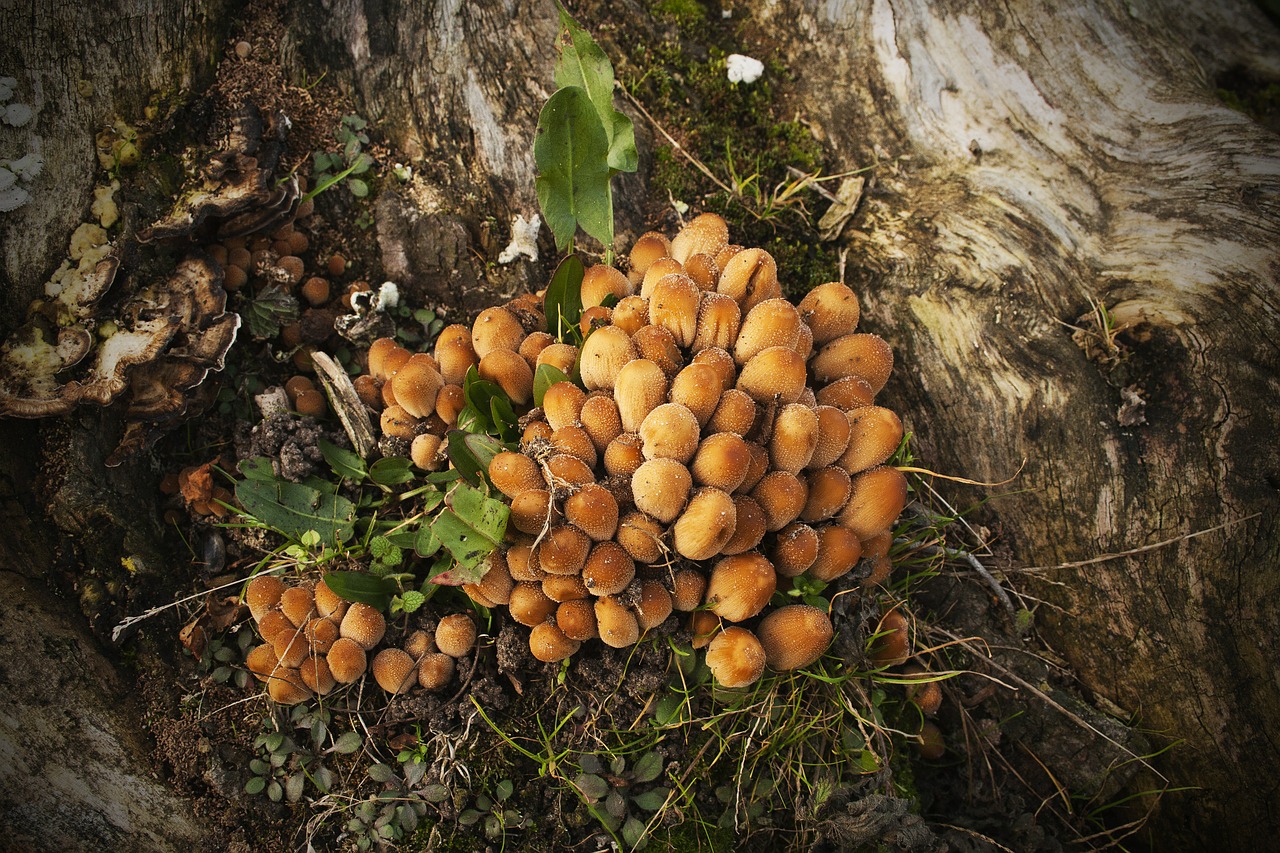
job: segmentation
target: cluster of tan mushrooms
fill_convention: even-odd
[[[687,613],[695,647],[707,647],[707,662],[721,685],[745,686],[760,678],[765,667],[786,671],[812,664],[830,643],[834,631],[826,612],[803,604],[766,609],[778,586],[803,575],[829,583],[870,557],[878,581],[888,572],[889,529],[907,501],[906,478],[887,462],[904,433],[898,415],[873,403],[892,372],[890,347],[876,335],[856,332],[860,303],[843,283],[821,284],[795,306],[783,298],[775,264],[768,252],[730,244],[724,219],[703,213],[670,240],[658,233],[644,234],[630,252],[630,275],[600,264],[587,270],[582,285],[582,351],[548,334],[540,298],[530,295],[480,313],[472,327],[454,325],[442,330],[433,354],[410,352],[384,339],[369,349],[369,373],[355,380],[358,394],[380,417],[383,435],[407,442],[416,465],[429,469],[443,464],[442,440],[464,406],[463,382],[470,367],[502,388],[520,412],[532,404],[535,370],[547,363],[582,381],[556,383],[523,419],[519,452],[499,452],[489,467],[490,480],[511,502],[507,549],[494,553],[484,580],[465,588],[479,604],[507,607],[515,620],[532,628],[529,646],[541,661],[562,661],[589,639],[624,648],[677,612]]]
[[[371,669],[377,684],[390,694],[402,694],[419,685],[428,690],[441,690],[451,682],[456,670],[456,660],[470,652],[478,635],[474,624],[465,613],[442,617],[433,631],[418,630],[406,637],[401,648],[383,647],[369,662],[368,654],[382,642],[386,632],[385,617],[374,607],[340,598],[321,580],[313,586],[307,583],[288,584],[274,575],[258,575],[247,584],[245,600],[263,642],[246,653],[246,667],[267,686],[268,695],[279,704],[294,705],[315,695],[325,696],[340,684],[351,684]]]

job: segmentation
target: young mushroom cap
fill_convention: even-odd
[[[766,662],[766,654],[760,640],[749,630],[735,625],[726,628],[709,641],[705,654],[706,663],[716,681],[725,688],[741,688],[755,683],[763,674]]]
[[[673,522],[684,507],[692,484],[692,478],[687,468],[677,460],[669,458],[655,458],[647,461],[634,471],[631,482],[633,497],[637,509],[666,524]]]
[[[579,368],[583,384],[587,390],[613,389],[619,371],[638,354],[627,333],[617,327],[607,326],[591,333],[582,346]]]
[[[778,346],[796,349],[800,339],[801,319],[797,308],[785,299],[777,298],[763,301],[754,306],[745,316],[733,349],[734,360],[740,366],[744,365],[754,356],[767,348]]]
[[[474,646],[477,638],[477,632],[475,624],[467,614],[459,613],[443,617],[435,628],[435,642],[439,651],[454,658],[460,658],[469,653]]]
[[[542,531],[555,511],[554,502],[550,491],[542,488],[524,490],[511,498],[509,519],[512,526],[521,532],[536,535]]]
[[[355,682],[367,669],[367,658],[365,648],[354,640],[347,638],[339,638],[334,644],[326,655],[326,661],[335,680],[339,683],[345,684]]]
[[[622,648],[633,645],[638,641],[640,632],[639,624],[634,613],[614,596],[604,596],[596,599],[594,607],[601,641],[614,648]]]
[[[776,398],[783,403],[793,403],[799,400],[807,379],[805,359],[790,347],[770,347],[753,356],[743,367],[738,377],[736,387],[746,393],[758,403],[767,404]]]
[[[715,564],[711,573],[706,593],[706,601],[711,612],[728,621],[740,622],[755,616],[763,610],[776,589],[777,576],[773,566],[766,558],[755,552],[725,557]]]
[[[260,622],[264,614],[279,603],[282,594],[285,590],[285,585],[276,575],[257,575],[248,582],[245,594],[245,601],[254,620]]]
[[[439,372],[446,383],[461,386],[469,368],[479,363],[479,357],[472,346],[471,331],[463,324],[453,324],[442,329],[437,338],[434,350],[434,356],[439,368]]]
[[[562,661],[577,652],[581,645],[579,641],[568,637],[556,623],[548,621],[534,626],[529,636],[529,646],[534,657],[541,661],[550,663]]]
[[[375,679],[383,690],[394,695],[408,692],[417,682],[418,663],[406,652],[397,648],[385,648],[374,657],[371,667]]]
[[[580,425],[573,424],[563,426],[554,430],[550,438],[553,447],[559,453],[570,455],[582,461],[589,467],[594,467],[597,461],[597,451],[594,443],[586,431]]]
[[[540,582],[518,582],[513,589],[508,604],[508,610],[513,619],[527,627],[532,627],[544,621],[556,612],[557,604],[544,593]]]
[[[673,332],[661,325],[648,324],[638,329],[632,334],[631,340],[636,350],[637,357],[651,361],[657,365],[668,378],[676,374],[684,362],[679,342]]]
[[[641,631],[647,631],[660,625],[671,615],[673,608],[673,599],[671,594],[662,584],[655,580],[644,580],[641,585],[640,593],[635,605],[638,625]]]
[[[425,419],[435,412],[437,396],[445,383],[443,378],[434,365],[434,359],[424,353],[412,357],[399,369],[391,381],[392,390],[396,403],[413,417]]]
[[[418,683],[425,689],[431,691],[441,690],[450,683],[456,671],[456,662],[454,658],[439,652],[430,652],[423,656],[418,666]]]
[[[618,410],[622,431],[629,433],[638,431],[647,415],[667,400],[668,382],[665,374],[657,364],[645,358],[638,358],[629,362],[618,373],[613,392],[613,398]]]
[[[857,565],[862,553],[862,546],[860,541],[852,531],[840,524],[828,524],[818,529],[819,543],[818,553],[813,565],[808,570],[808,576],[824,582],[829,582],[845,575]]]
[[[533,371],[528,362],[516,352],[497,348],[482,357],[478,367],[478,372],[481,378],[496,383],[515,404],[527,404],[531,402],[533,393]]]
[[[349,607],[340,624],[341,637],[353,640],[366,650],[370,650],[380,642],[385,634],[386,628],[385,618],[375,607],[359,602],[354,602]]]
[[[680,370],[672,381],[669,393],[669,402],[684,405],[695,416],[700,428],[704,428],[719,405],[723,389],[720,382],[720,376],[716,368],[706,363],[691,363]]]
[[[656,407],[644,418],[638,433],[643,443],[642,452],[647,460],[664,458],[687,464],[693,457],[698,447],[700,435],[700,428],[696,417],[687,407],[678,403],[665,403]]]
[[[833,406],[817,405],[814,412],[818,420],[818,440],[807,468],[818,469],[832,465],[843,455],[848,446],[851,428],[848,417],[844,411]]]
[[[592,545],[590,537],[580,529],[570,524],[562,524],[552,527],[537,546],[537,558],[540,568],[548,574],[563,575],[575,575],[582,571]]]
[[[601,305],[607,297],[612,296],[616,300],[620,300],[631,294],[632,288],[627,276],[613,267],[603,264],[596,264],[586,269],[580,286],[581,304],[585,308]]]
[[[586,399],[586,392],[572,382],[562,381],[550,385],[544,393],[542,406],[545,418],[553,430],[578,423],[582,407]]]
[[[713,348],[727,351],[733,346],[739,334],[741,321],[741,308],[733,298],[723,293],[703,292],[700,298],[695,334],[690,350],[696,354]]]
[[[306,638],[304,630],[300,628],[294,628],[277,632],[271,643],[281,667],[296,668],[304,660],[310,652],[310,646]]]
[[[798,522],[793,522],[777,532],[770,554],[773,564],[778,575],[784,577],[796,577],[802,574],[812,566],[816,559],[820,544],[820,539],[816,531],[808,525]]]
[[[706,432],[711,433],[731,433],[746,437],[751,431],[757,418],[758,411],[755,401],[745,392],[731,387],[722,393],[719,402],[708,423]]]
[[[599,637],[593,599],[581,598],[560,603],[555,612],[555,622],[565,636],[572,640],[585,641]]]
[[[752,458],[746,443],[739,434],[728,432],[722,432],[709,435],[702,439],[690,466],[690,472],[695,483],[716,488],[731,493],[739,487],[745,478]]]
[[[835,635],[829,616],[822,609],[802,604],[784,606],[773,610],[760,620],[756,632],[764,649],[768,666],[776,671],[791,671],[811,664],[820,657]]]
[[[824,345],[811,360],[811,369],[817,382],[826,383],[850,376],[856,376],[865,380],[875,394],[883,388],[892,372],[893,362],[893,353],[887,342],[877,335],[865,333],[856,333],[842,336]]]
[[[259,634],[266,642],[271,643],[279,633],[287,631],[291,632],[297,627],[277,608],[268,611],[258,620],[257,625]]]
[[[280,609],[295,627],[302,627],[315,615],[314,598],[311,586],[295,586],[285,589],[280,595]]]
[[[865,406],[848,412],[846,416],[849,427],[849,437],[846,450],[836,463],[851,474],[855,474],[883,463],[890,458],[900,445],[904,432],[902,423],[898,415],[891,410],[878,406]]]
[[[622,592],[635,577],[635,560],[622,545],[615,541],[604,541],[598,543],[592,548],[583,568],[581,576],[588,592],[594,595],[615,595]]]
[[[698,570],[686,568],[675,573],[673,580],[673,588],[672,603],[675,610],[683,612],[691,611],[697,608],[701,603],[706,590],[707,582],[706,576]]]
[[[697,329],[701,291],[697,284],[688,275],[674,274],[665,277],[658,282],[649,296],[649,319],[651,325],[665,328],[670,331],[678,347],[689,347],[694,341]]]
[[[736,522],[734,534],[721,549],[721,553],[727,556],[740,554],[753,550],[760,544],[767,532],[765,513],[755,499],[747,495],[734,495]]]
[[[524,454],[511,451],[501,451],[494,456],[490,462],[488,472],[492,484],[509,498],[514,498],[526,491],[536,489],[544,489],[546,485],[543,475],[536,462]]]
[[[851,477],[843,468],[832,466],[808,472],[806,478],[808,496],[800,517],[804,521],[812,523],[829,519],[838,513],[846,504],[851,490]]]
[[[702,213],[687,223],[671,241],[670,257],[682,263],[692,254],[707,254],[715,257],[728,242],[728,225],[724,218],[715,213]]]
[[[751,495],[759,504],[765,515],[767,531],[777,531],[799,517],[807,502],[808,492],[807,485],[794,474],[784,471],[773,471],[763,477],[751,491]]]
[[[717,291],[734,299],[745,315],[760,302],[783,296],[778,278],[776,262],[768,252],[758,248],[749,248],[737,253],[723,264]]]
[[[638,295],[632,295],[621,300],[614,307],[612,318],[612,324],[632,336],[641,328],[649,324],[648,315],[648,299]]]
[[[491,307],[479,313],[472,327],[472,347],[480,360],[495,350],[508,350],[515,353],[525,336],[525,331],[515,314],[503,307]]]
[[[662,538],[667,530],[662,523],[640,511],[631,511],[621,519],[615,540],[636,562],[649,565],[660,561],[663,550]]]
[[[707,487],[696,491],[671,528],[673,546],[678,553],[690,560],[705,560],[717,555],[732,537],[736,528],[737,516],[735,503],[728,493],[719,489]]]
[[[818,286],[809,291],[800,302],[798,307],[801,315],[812,330],[814,344],[820,346],[837,338],[854,332],[860,318],[860,306],[856,294],[844,284],[837,282],[829,282]]]
[[[425,630],[416,630],[406,638],[403,645],[405,651],[416,660],[420,660],[425,655],[436,650],[433,633]]]
[[[330,618],[324,617],[316,617],[307,622],[304,628],[304,634],[312,651],[318,653],[325,654],[339,637],[339,624]]]
[[[310,655],[298,668],[299,676],[306,687],[314,693],[321,696],[326,695],[333,690],[337,683],[329,668],[326,658],[321,655]]]
[[[861,473],[852,479],[849,499],[839,516],[839,522],[850,528],[860,539],[866,539],[887,528],[895,521],[906,505],[907,487],[905,476],[894,467],[880,466]]]
[[[868,656],[877,667],[887,667],[900,665],[906,661],[910,655],[911,647],[909,628],[909,622],[903,613],[895,608],[883,614],[875,630],[875,636],[868,648]]]
[[[249,650],[245,657],[245,666],[259,681],[266,682],[279,665],[278,658],[271,643],[268,642],[255,646]]]
[[[818,443],[819,425],[818,418],[814,410],[800,403],[792,403],[782,407],[775,418],[772,437],[769,444],[770,458],[773,469],[798,474],[809,464]]]
[[[296,669],[279,668],[270,677],[267,682],[268,694],[273,701],[281,705],[295,705],[310,698],[312,694],[303,681]]]

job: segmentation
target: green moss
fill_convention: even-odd
[[[788,297],[797,298],[812,287],[835,278],[838,262],[834,246],[818,242],[815,224],[827,203],[808,188],[789,199],[776,197],[779,190],[797,180],[793,170],[809,174],[829,172],[826,152],[802,122],[786,114],[778,92],[791,77],[789,69],[777,58],[765,58],[766,73],[753,84],[733,84],[727,79],[726,58],[730,52],[753,51],[743,40],[737,20],[709,19],[702,5],[691,0],[661,0],[652,7],[659,20],[669,20],[677,26],[647,40],[641,27],[617,33],[626,55],[617,62],[619,77],[628,90],[685,149],[718,177],[719,184],[706,176],[672,146],[654,143],[649,195],[655,204],[664,204],[669,197],[687,203],[695,211],[717,211],[729,222],[734,243],[762,247],[775,257]],[[696,18],[699,26],[690,29],[686,22]]]

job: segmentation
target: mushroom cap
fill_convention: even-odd
[[[613,391],[613,398],[618,411],[623,432],[636,432],[648,414],[666,400],[668,385],[667,376],[657,364],[647,358],[638,358],[629,362],[619,371]]]
[[[807,503],[808,491],[806,484],[795,475],[786,471],[774,471],[764,476],[751,492],[751,496],[756,500],[765,514],[766,528],[770,531],[777,531],[799,517]]]
[[[578,356],[578,348],[572,344],[560,343],[553,343],[544,348],[539,354],[535,363],[535,372],[537,367],[547,364],[557,368],[566,375],[571,375]]]
[[[280,610],[297,627],[302,627],[315,615],[314,598],[311,587],[302,585],[286,588],[280,595]]]
[[[720,619],[712,612],[705,610],[696,610],[690,613],[688,623],[688,629],[691,635],[691,646],[695,649],[705,648],[711,640],[721,629]]]
[[[927,760],[937,760],[942,758],[946,751],[946,743],[941,729],[932,720],[925,720],[922,724],[918,739],[918,749],[921,757]]]
[[[747,248],[735,254],[721,265],[722,271],[717,287],[717,292],[728,295],[738,303],[745,315],[760,302],[782,296],[775,259],[767,252],[758,248]]]
[[[583,531],[594,541],[599,542],[612,539],[617,529],[619,517],[619,507],[616,499],[608,489],[596,483],[591,483],[584,486],[564,501],[564,514],[567,521]]]
[[[690,474],[698,485],[714,487],[730,493],[737,489],[744,480],[751,462],[751,454],[741,436],[731,432],[721,432],[705,436],[700,443],[690,466]]]
[[[579,641],[568,637],[556,623],[547,621],[534,626],[530,634],[529,641],[530,649],[534,657],[541,661],[550,663],[562,661],[577,652],[581,645]]]
[[[880,466],[860,473],[852,479],[849,499],[838,517],[840,522],[851,529],[861,539],[866,539],[891,526],[905,507],[907,498],[907,483],[904,475],[894,467]]]
[[[558,604],[570,600],[585,598],[590,594],[582,577],[576,574],[571,576],[549,575],[541,581],[544,594]]]
[[[340,624],[340,637],[351,639],[356,642],[366,651],[371,649],[379,643],[385,634],[386,628],[385,618],[375,607],[359,602],[353,602],[348,608]]]
[[[817,405],[814,412],[818,420],[818,440],[808,466],[813,469],[823,468],[832,465],[843,455],[848,446],[851,428],[848,417],[844,411],[833,406],[825,405]]]
[[[692,254],[707,254],[715,257],[728,242],[728,225],[724,218],[716,214],[707,212],[699,215],[688,222],[671,241],[670,250],[670,257],[682,263]]]
[[[445,616],[438,623],[435,630],[435,642],[439,651],[455,658],[461,658],[470,652],[474,646],[477,638],[477,630],[475,624],[467,614],[458,613]]]
[[[246,653],[245,660],[246,667],[259,681],[266,682],[279,665],[278,658],[271,643],[267,642],[253,647]]]
[[[635,576],[635,562],[633,558],[622,545],[615,541],[596,542],[587,558],[581,576],[588,592],[594,595],[616,595],[626,589]]]
[[[706,592],[706,600],[712,613],[730,622],[740,622],[755,616],[763,610],[776,589],[777,576],[773,566],[768,559],[755,551],[721,558],[713,567]]]
[[[321,696],[326,695],[333,690],[336,685],[336,680],[332,674],[324,656],[312,654],[298,668],[299,676],[306,687],[314,693]]]
[[[553,430],[578,423],[582,407],[586,399],[586,392],[571,381],[562,381],[550,385],[544,393],[542,406],[545,418]]]
[[[763,647],[769,667],[778,671],[791,671],[808,665],[820,658],[835,634],[829,617],[823,610],[809,605],[798,604],[784,606],[773,610],[761,619],[756,631]]]
[[[661,558],[663,550],[662,539],[666,531],[665,527],[657,520],[639,511],[631,511],[620,520],[619,527],[615,537],[616,542],[638,563],[647,564],[657,563]]]
[[[585,308],[601,305],[607,297],[613,296],[616,300],[620,300],[631,294],[632,288],[627,276],[613,267],[603,264],[597,264],[585,269],[580,288],[581,305]]]
[[[436,368],[433,358],[424,352],[411,357],[396,373],[391,382],[392,390],[396,403],[413,417],[425,419],[435,412],[437,397],[445,383],[443,378]]]
[[[818,555],[808,571],[809,576],[824,582],[829,582],[845,575],[857,565],[862,553],[862,546],[860,541],[852,531],[840,524],[827,524],[818,529],[819,543]]]
[[[662,624],[670,615],[673,609],[673,599],[671,594],[659,581],[650,579],[642,582],[639,596],[635,604],[638,625],[641,631],[646,631]]]
[[[688,365],[680,370],[672,381],[669,393],[670,402],[683,405],[693,413],[700,428],[704,428],[719,405],[723,389],[720,383],[720,375],[716,368],[709,364],[696,362]]]
[[[588,597],[561,602],[556,611],[555,622],[565,636],[572,640],[583,641],[594,639],[599,636],[593,600]]]
[[[731,387],[722,393],[719,402],[708,423],[706,432],[711,433],[732,433],[742,436],[748,435],[754,426],[758,413],[755,401],[745,392]]]
[[[455,674],[457,665],[454,658],[439,652],[430,652],[424,655],[418,666],[418,682],[425,690],[434,691],[442,689],[449,684]]]
[[[849,376],[834,381],[819,388],[814,396],[818,405],[827,405],[845,411],[872,404],[876,392],[866,380],[858,376]]]
[[[326,655],[326,661],[333,676],[337,682],[345,684],[354,682],[363,675],[367,667],[367,656],[365,648],[354,640],[342,636],[335,642]]]
[[[521,342],[518,352],[534,370],[537,365],[537,358],[544,349],[557,341],[548,333],[539,331],[530,334]]]
[[[304,660],[310,652],[310,646],[302,628],[290,628],[277,633],[271,641],[273,648],[282,667],[295,668]]]
[[[546,484],[538,465],[534,460],[524,454],[512,451],[501,451],[492,458],[488,469],[489,477],[494,486],[509,498],[513,499],[525,491],[546,488]]]
[[[656,261],[662,258],[669,257],[671,245],[670,241],[664,234],[650,231],[640,236],[632,246],[628,257],[632,274],[641,278],[650,266]]]
[[[424,433],[413,438],[410,449],[410,455],[414,465],[423,470],[433,470],[439,468],[444,463],[439,454],[443,442],[442,438],[430,433]]]
[[[705,653],[706,664],[718,683],[727,688],[739,688],[748,686],[759,680],[765,669],[766,655],[761,642],[750,630],[737,626],[729,626],[710,640]]]
[[[519,404],[527,404],[531,402],[533,393],[533,370],[529,364],[518,352],[504,349],[496,349],[481,357],[478,369],[481,378],[496,383],[513,402]]]
[[[695,339],[702,291],[693,279],[683,274],[671,274],[658,281],[649,296],[649,318],[651,326],[665,328],[670,332],[679,347],[689,347]]]
[[[635,331],[631,338],[638,357],[652,361],[660,368],[667,377],[674,376],[684,362],[679,342],[671,331],[662,325],[644,325]]]
[[[433,633],[425,630],[416,630],[405,639],[403,646],[405,651],[416,660],[420,660],[425,654],[436,651]]]
[[[689,350],[698,353],[714,348],[726,351],[733,347],[739,334],[741,322],[741,309],[737,301],[727,294],[715,292],[703,292],[700,298],[695,335]]]
[[[808,493],[806,502],[800,516],[802,520],[812,523],[822,521],[833,517],[846,505],[851,489],[851,478],[845,469],[835,466],[828,467],[808,472],[806,478]]]
[[[657,260],[648,267],[643,276],[639,295],[647,301],[649,300],[657,283],[667,276],[674,274],[684,274],[683,264],[674,258],[666,257]]]
[[[676,551],[689,560],[706,560],[720,553],[722,548],[730,541],[736,528],[737,516],[735,503],[728,493],[717,488],[705,487],[695,492],[681,514],[671,527],[672,543]]]
[[[892,372],[893,354],[889,344],[877,335],[866,333],[855,333],[842,336],[824,344],[811,361],[811,369],[816,382],[827,383],[849,376],[856,376],[865,380],[875,395],[883,388]]]
[[[770,458],[773,469],[798,474],[809,464],[817,445],[819,434],[819,422],[815,411],[799,402],[782,406],[775,419],[772,436],[769,443]]]
[[[322,579],[315,584],[313,595],[317,613],[321,616],[327,617],[340,622],[350,604],[347,600],[339,596]]]
[[[593,468],[597,461],[598,454],[594,443],[588,433],[580,425],[572,424],[555,429],[552,434],[550,440],[554,448],[560,453],[572,456],[582,461],[589,467]]]
[[[260,636],[268,643],[272,642],[279,633],[286,631],[292,632],[296,626],[277,608],[268,611],[263,614],[257,625]]]
[[[302,680],[297,670],[282,667],[276,670],[267,681],[267,691],[270,698],[279,705],[295,705],[311,697],[311,692]]]
[[[514,353],[519,347],[525,336],[524,328],[514,313],[503,307],[492,307],[480,312],[473,324],[471,332],[472,346],[480,361],[487,355],[497,350],[507,350]]]
[[[638,641],[640,633],[639,624],[635,615],[632,611],[613,596],[604,596],[596,599],[594,607],[601,641],[614,648],[622,648],[633,645]]]
[[[816,531],[808,525],[800,522],[793,522],[777,532],[770,554],[776,571],[781,577],[797,577],[809,569],[815,561],[820,545],[820,539]]]
[[[277,576],[261,574],[253,577],[248,583],[245,593],[245,601],[254,620],[260,622],[264,614],[279,603],[280,598],[286,587],[284,583]]]
[[[606,326],[592,332],[582,346],[579,368],[583,384],[588,390],[605,389],[612,389],[619,371],[630,361],[636,357],[637,353],[630,337],[621,329],[611,326]]]
[[[453,324],[443,328],[437,337],[433,353],[441,375],[447,384],[462,385],[469,367],[479,364],[479,357],[473,348],[470,329],[463,324]]]
[[[909,621],[899,609],[895,608],[883,614],[875,630],[876,636],[871,641],[868,648],[868,656],[877,667],[887,667],[900,665],[910,657],[911,647]]]
[[[532,627],[544,621],[555,613],[557,604],[544,593],[540,582],[517,582],[512,591],[508,606],[508,610],[514,620],[527,627]]]
[[[765,514],[757,501],[748,495],[733,495],[735,504],[736,520],[734,534],[722,548],[721,553],[727,556],[745,553],[754,549],[760,544],[767,532]]]
[[[571,524],[560,524],[551,528],[538,545],[536,555],[539,567],[548,574],[563,575],[574,575],[581,572],[592,546],[591,538],[582,530]]]
[[[476,586],[485,597],[496,604],[503,605],[508,603],[514,584],[505,554],[501,551],[495,550],[489,556],[487,569]]]
[[[579,458],[563,453],[557,453],[549,458],[546,463],[547,468],[551,475],[553,487],[559,488],[567,486],[571,488],[595,482],[595,476],[590,467]]]
[[[899,416],[891,410],[878,406],[866,406],[846,412],[849,426],[849,438],[846,450],[836,463],[851,474],[855,474],[883,463],[894,454],[902,441],[904,430]]]
[[[643,442],[637,434],[624,432],[611,441],[606,448],[604,455],[604,466],[607,473],[616,477],[631,477],[645,461],[643,454]]]
[[[408,361],[412,354],[408,350],[401,346],[393,338],[379,338],[370,345],[367,357],[369,375],[382,382],[390,380],[399,369]]]
[[[675,520],[685,505],[692,483],[692,478],[688,470],[681,462],[671,458],[653,458],[645,462],[633,473],[631,482],[633,497],[637,509],[668,525]]]
[[[542,530],[556,509],[551,493],[544,488],[523,490],[511,498],[509,522],[519,531],[530,534],[538,534]]]
[[[642,422],[638,433],[643,443],[642,451],[646,459],[668,458],[687,464],[693,457],[698,447],[700,436],[700,429],[696,416],[685,406],[678,403],[665,403],[652,409]]]
[[[614,398],[606,392],[595,392],[583,403],[580,419],[582,427],[590,438],[598,454],[603,454],[608,445],[624,431],[619,408]]]
[[[384,648],[374,657],[371,666],[375,680],[383,690],[394,695],[408,692],[417,682],[418,663],[407,652],[397,648]]]
[[[626,332],[629,336],[633,336],[641,328],[649,324],[648,315],[648,299],[637,294],[629,296],[621,300],[614,307],[612,315],[612,324]]]
[[[740,366],[745,365],[753,356],[770,347],[779,346],[796,349],[800,339],[800,329],[803,324],[798,309],[785,299],[775,298],[759,302],[744,317],[733,351],[734,360]]]
[[[333,620],[326,617],[316,617],[307,622],[304,628],[304,633],[313,652],[324,654],[331,648],[333,643],[340,637],[339,624]]]
[[[738,377],[736,387],[746,393],[759,403],[768,403],[777,398],[783,403],[793,403],[799,400],[808,377],[804,358],[793,349],[786,347],[770,347],[754,355],[742,368]]]
[[[837,338],[854,332],[860,318],[860,306],[856,294],[844,284],[837,282],[830,282],[818,286],[809,291],[800,302],[798,307],[801,315],[812,330],[814,344],[820,346]]]
[[[706,576],[700,571],[687,567],[676,572],[673,579],[673,588],[672,603],[675,610],[683,612],[692,611],[700,605],[706,590],[707,582]]]

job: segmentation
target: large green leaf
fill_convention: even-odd
[[[609,140],[604,126],[586,90],[577,86],[569,86],[555,91],[540,113],[534,144],[535,162],[539,172],[536,183],[539,202],[546,220],[554,235],[559,251],[568,250],[578,226],[609,248],[613,244],[613,213],[610,183]]]
[[[459,483],[451,494],[451,506],[441,511],[431,525],[436,536],[453,557],[455,563],[449,570],[430,579],[435,583],[445,585],[458,585],[479,581],[488,569],[488,556],[500,543],[505,532],[509,511],[505,504],[464,483]]]
[[[635,172],[639,164],[632,121],[613,107],[614,74],[611,64],[605,53],[590,36],[565,10],[560,8],[561,28],[559,43],[560,55],[556,65],[554,78],[558,87],[576,86],[586,91],[600,119],[608,140],[608,165],[614,171]]]
[[[397,591],[395,582],[366,572],[346,571],[327,572],[323,577],[325,584],[338,596],[348,601],[364,603],[384,611],[389,606],[392,595]]]
[[[558,265],[547,287],[544,297],[544,314],[549,332],[563,343],[580,343],[578,327],[582,312],[581,295],[581,285],[585,275],[585,267],[577,255],[571,252]]]
[[[309,530],[315,530],[326,545],[339,545],[353,537],[356,508],[351,501],[336,493],[336,486],[327,483],[328,488],[318,488],[310,483],[295,483],[280,479],[265,479],[253,477],[239,481],[235,488],[236,498],[248,513],[266,525],[275,529],[293,539],[298,539]]]

